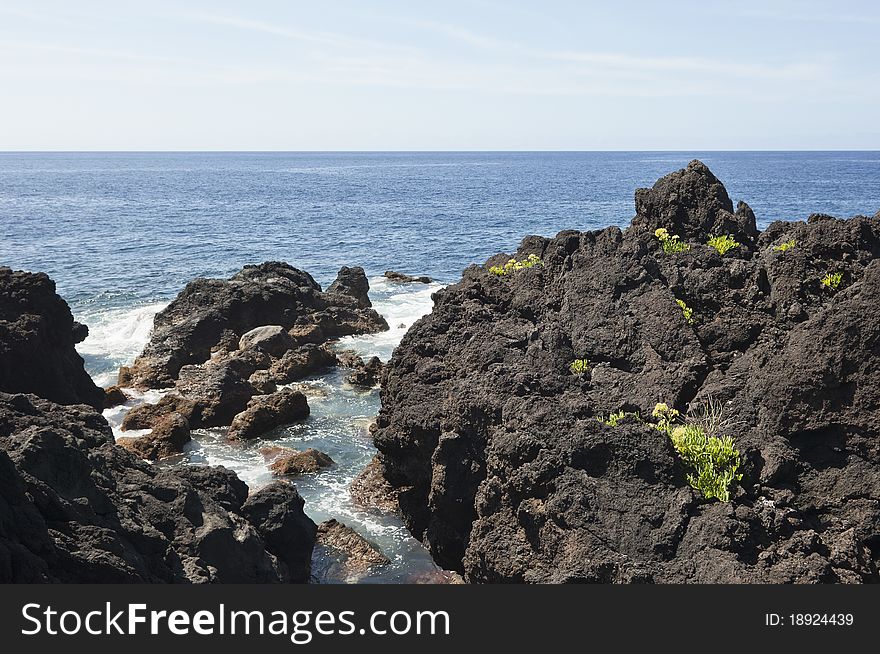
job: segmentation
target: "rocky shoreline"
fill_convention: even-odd
[[[759,233],[752,210],[743,202],[735,210],[724,188],[704,164],[698,161],[635,193],[637,214],[628,230],[564,231],[553,238],[527,237],[514,255],[499,255],[466,270],[461,281],[436,294],[434,311],[410,328],[388,365],[383,380],[375,441],[407,524],[442,566],[460,571],[469,582],[877,583],[880,554],[880,319],[880,215],[843,220],[815,214],[805,222],[775,222]],[[685,437],[702,438],[705,457],[728,446],[737,459],[720,491],[729,501],[708,498],[697,489],[709,483],[687,466]],[[674,415],[678,426],[662,422]]]
[[[345,266],[325,291],[308,273],[276,261],[246,267],[228,279],[195,279],[155,318],[149,343],[110,389],[95,387],[74,347],[88,335],[46,275],[0,269],[0,569],[0,582],[355,582],[389,562],[380,548],[339,519],[314,524],[295,485],[301,475],[319,475],[335,461],[321,450],[273,446],[270,435],[310,416],[309,399],[296,382],[339,366],[352,387],[380,388],[382,407],[370,434],[380,452],[351,484],[352,502],[368,513],[399,515],[445,571],[426,576],[426,582],[870,583],[880,581],[880,386],[877,373],[880,349],[880,215],[843,220],[815,214],[805,222],[774,222],[762,233],[748,204],[733,205],[722,183],[696,161],[635,194],[636,215],[628,228],[527,237],[514,255],[500,254],[464,271],[461,281],[435,294],[433,311],[410,328],[388,363],[338,349],[338,338],[388,331],[388,323],[371,305],[364,269]],[[256,442],[275,481],[251,490],[228,468],[173,463],[191,442],[191,430],[219,429],[230,442]],[[122,436],[115,438],[100,410],[123,403]],[[388,271],[385,279],[396,284],[428,284],[431,278]],[[129,408],[130,398],[147,391],[155,398]]]

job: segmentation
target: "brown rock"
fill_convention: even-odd
[[[289,476],[307,473],[313,473],[334,464],[333,460],[327,455],[313,448],[308,448],[304,452],[290,448],[270,447],[259,450],[266,459],[271,461],[269,468],[275,476]]]
[[[156,460],[173,456],[182,452],[184,447],[191,439],[189,423],[185,417],[178,413],[169,413],[157,419],[154,423],[151,433],[141,437],[122,437],[117,440],[117,444],[121,446],[144,459]]]
[[[122,431],[137,429],[153,429],[156,422],[166,415],[173,412],[181,415],[189,421],[193,419],[197,408],[195,401],[175,394],[164,395],[156,404],[143,404],[134,407],[126,413],[121,426]]]
[[[386,565],[390,562],[377,546],[346,525],[332,519],[321,523],[318,527],[316,545],[319,555],[315,558],[322,563],[320,567],[316,565],[313,572],[319,581],[340,581],[349,583],[356,582],[373,568]]]
[[[105,395],[105,401],[104,408],[112,408],[127,402],[128,398],[123,391],[118,385],[114,385],[104,389]]]
[[[256,438],[275,428],[309,416],[309,407],[305,396],[300,392],[286,388],[273,394],[254,396],[248,403],[247,408],[233,418],[228,434],[229,439],[239,439],[243,440]]]
[[[384,476],[384,467],[381,460],[381,455],[376,455],[355,478],[350,485],[350,492],[353,502],[362,509],[395,514],[399,513],[398,495],[400,491],[391,486]]]
[[[336,364],[336,357],[334,353],[325,348],[312,344],[308,344],[287,352],[269,368],[272,378],[279,384],[287,384],[298,380],[332,366]]]

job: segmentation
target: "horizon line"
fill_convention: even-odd
[[[11,154],[335,154],[375,154],[398,153],[402,154],[483,153],[513,154],[522,153],[690,153],[698,152],[715,153],[820,153],[831,152],[854,153],[871,153],[880,152],[880,148],[842,148],[750,149],[697,148],[683,149],[658,149],[653,149],[368,149],[364,150],[332,149],[317,150],[313,149],[296,150],[282,149],[277,150],[267,149],[34,149],[0,149],[0,155]]]

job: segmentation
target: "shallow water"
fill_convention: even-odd
[[[305,501],[306,512],[316,523],[333,518],[348,525],[376,544],[391,561],[389,565],[372,570],[360,583],[405,583],[415,576],[433,573],[437,568],[421,544],[413,538],[396,516],[365,511],[353,505],[349,492],[350,483],[376,453],[367,429],[379,410],[378,389],[366,390],[354,388],[344,382],[345,370],[337,369],[327,374],[313,377],[292,385],[307,394],[311,412],[307,420],[278,429],[260,439],[243,443],[229,442],[225,437],[225,429],[196,430],[183,456],[170,464],[222,465],[234,471],[253,490],[273,480],[260,449],[270,444],[301,449],[313,447],[329,455],[335,462],[333,466],[318,473],[297,477],[294,482]],[[165,304],[150,304],[127,310],[115,310],[81,318],[92,319],[90,336],[79,346],[97,383],[110,384],[119,365],[129,363],[140,351],[148,339],[153,316]],[[440,284],[392,284],[380,277],[371,279],[371,298],[377,311],[383,315],[392,327],[390,331],[374,335],[344,338],[336,345],[340,349],[353,349],[363,356],[378,356],[385,362],[410,325],[432,308],[431,293],[441,288]],[[150,391],[133,398],[126,406],[106,410],[104,414],[118,436],[139,436],[147,431],[121,431],[119,427],[127,410],[140,402],[157,402],[162,392]]]

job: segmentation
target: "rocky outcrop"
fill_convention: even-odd
[[[386,565],[390,562],[377,546],[359,534],[352,528],[333,519],[321,523],[318,527],[315,551],[314,577],[318,582],[355,583],[361,579],[374,568]]]
[[[164,396],[155,404],[145,403],[133,407],[124,416],[121,427],[122,431],[145,429],[152,429],[156,423],[165,415],[171,413],[177,413],[186,418],[191,424],[199,421],[196,412],[196,401],[171,393]]]
[[[249,500],[247,486],[225,468],[196,466],[164,467],[149,465],[113,443],[112,431],[100,414],[85,405],[61,406],[35,396],[0,394],[0,582],[128,583],[133,582],[205,582],[254,583],[306,581],[309,573],[306,552],[311,552],[314,535],[295,489],[271,495],[269,510],[264,506],[267,497],[258,493]]]
[[[104,389],[104,408],[112,408],[126,403],[129,398],[119,386],[114,385]]]
[[[188,365],[181,368],[176,385],[177,392],[184,398],[192,400],[195,404],[193,412],[189,417],[193,427],[216,427],[228,425],[236,415],[245,410],[251,398],[256,394],[256,390],[238,370],[228,361],[211,361],[200,365]]]
[[[269,463],[269,468],[274,476],[294,476],[307,473],[313,473],[335,464],[330,456],[314,448],[308,448],[303,451],[282,447],[267,447],[260,450],[264,457]]]
[[[87,326],[75,322],[67,304],[56,292],[55,284],[46,274],[14,271],[7,267],[0,267],[0,391],[11,393],[32,393],[62,404],[86,404],[100,410],[104,408],[104,391],[96,386],[84,369],[83,360],[75,350],[75,345],[85,339],[88,334]]]
[[[304,502],[294,486],[288,483],[274,482],[251,494],[241,508],[242,515],[257,529],[269,548],[287,568],[287,574],[292,580],[303,581],[310,579],[311,561],[318,526],[303,513]]]
[[[344,358],[340,358],[339,363],[352,370],[345,376],[345,381],[352,385],[364,388],[371,388],[375,386],[379,383],[384,366],[380,359],[374,355],[366,362],[358,355],[348,352]]]
[[[427,276],[413,276],[395,271],[385,271],[384,276],[390,281],[400,283],[417,283],[430,284],[433,280]]]
[[[231,439],[245,440],[257,438],[278,427],[308,417],[310,410],[305,396],[301,392],[286,388],[273,394],[255,396],[249,402],[246,409],[233,418],[227,437]]]
[[[268,372],[271,379],[278,384],[288,384],[319,372],[336,364],[336,357],[328,348],[312,344],[306,344],[294,350],[289,351],[271,365]]]
[[[346,295],[355,299],[359,307],[364,308],[368,308],[372,306],[368,293],[369,291],[369,284],[363,268],[359,267],[342,267],[339,272],[336,279],[327,289],[327,293],[334,294],[341,294]]]
[[[185,446],[191,439],[190,427],[187,419],[178,413],[169,413],[160,417],[153,423],[151,433],[140,437],[122,437],[116,440],[117,444],[123,447],[141,458],[154,461],[174,456],[182,453]]]
[[[183,366],[204,364],[214,352],[224,352],[241,345],[241,338],[256,327],[280,327],[288,332],[292,345],[321,342],[346,335],[387,330],[387,323],[364,302],[363,290],[368,288],[363,272],[355,268],[342,270],[333,292],[324,292],[309,274],[278,261],[253,266],[247,266],[227,280],[199,279],[189,283],[173,302],[156,316],[150,342],[131,367],[120,372],[125,382],[141,388],[159,388],[173,386]]]
[[[472,265],[459,283],[437,293],[433,312],[413,326],[396,349],[383,379],[375,442],[383,456],[385,477],[399,492],[399,506],[410,531],[425,542],[439,564],[462,572],[470,582],[877,582],[880,557],[880,377],[877,373],[880,331],[880,227],[877,218],[836,219],[817,215],[804,222],[777,222],[758,234],[751,210],[742,203],[736,212],[722,185],[702,163],[696,162],[636,193],[637,215],[627,231],[561,232],[554,238],[526,237],[514,258],[538,257],[542,264],[500,275]],[[742,479],[733,485],[731,502],[708,501],[688,484],[686,470],[667,436],[647,423],[655,403],[664,401],[683,412],[720,414],[712,429],[733,438],[741,454]],[[653,231],[663,227],[691,246],[688,251],[664,254]],[[723,256],[705,244],[710,235],[729,234],[741,245]],[[621,410],[642,414],[612,427],[596,419]],[[507,254],[489,259],[489,265],[507,262]],[[826,278],[840,272],[838,285]]]

